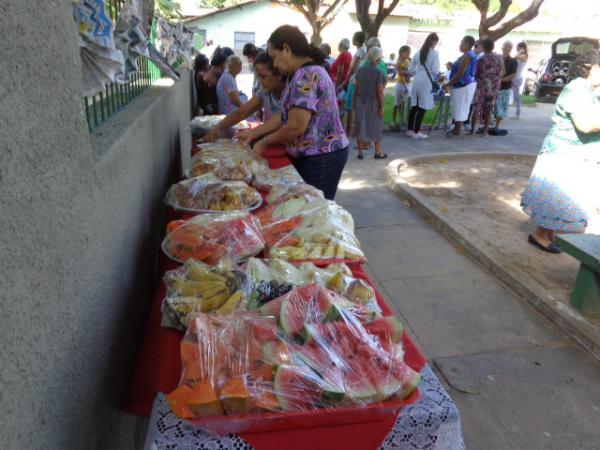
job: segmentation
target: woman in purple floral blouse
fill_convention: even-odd
[[[253,150],[261,155],[267,147],[275,145],[284,145],[295,167],[306,183],[310,184],[322,190],[327,199],[333,199],[348,157],[348,148],[349,142],[339,117],[335,88],[328,74],[322,66],[325,57],[319,49],[309,44],[305,36],[298,28],[285,24],[274,31],[268,40],[268,51],[274,61],[274,65],[280,72],[288,77],[281,101],[281,111],[261,126],[242,135],[241,140],[247,143],[254,143]]]

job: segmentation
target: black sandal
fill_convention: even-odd
[[[359,153],[357,157],[358,159],[362,160],[364,159],[364,155],[361,153]]]
[[[554,243],[551,243],[548,247],[544,246],[535,239],[532,234],[529,234],[528,238],[528,242],[533,245],[544,251],[549,253],[558,254],[562,253],[562,251],[560,247]]]
[[[374,159],[384,159],[388,157],[388,155],[384,153],[374,154]]]

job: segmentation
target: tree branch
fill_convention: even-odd
[[[507,13],[509,8],[512,3],[512,0],[500,0],[500,5],[499,9],[496,13],[489,17],[485,21],[485,25],[488,29],[499,23],[503,20]]]
[[[531,5],[516,16],[505,22],[495,29],[491,29],[487,28],[485,35],[492,40],[497,40],[507,34],[514,29],[525,23],[534,19],[539,14],[539,10],[544,0],[532,0]]]
[[[349,1],[347,0],[335,0],[325,11],[322,15],[323,19],[326,19],[336,8],[340,9]],[[333,21],[333,17],[332,17],[329,22],[331,22],[332,19]]]
[[[375,20],[375,24],[377,32],[383,22],[392,12],[398,4],[400,0],[393,0],[387,8],[380,8],[376,17]],[[382,6],[383,1],[381,0],[380,1],[380,7]]]

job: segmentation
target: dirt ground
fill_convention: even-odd
[[[431,203],[454,223],[466,230],[473,243],[496,261],[505,269],[521,279],[526,278],[535,282],[545,290],[547,295],[564,303],[568,303],[579,265],[575,259],[566,254],[555,255],[542,252],[527,242],[527,237],[534,227],[520,207],[521,194],[528,180],[533,164],[522,159],[506,157],[502,159],[440,160],[412,165],[401,169],[400,173],[412,187],[428,198]]]

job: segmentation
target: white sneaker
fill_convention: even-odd
[[[419,130],[418,134],[417,132],[414,137],[418,138],[419,139],[428,139],[429,136],[423,133],[422,134]]]
[[[406,136],[409,137],[414,137],[415,135],[414,131],[410,130],[407,130],[406,132]]]

